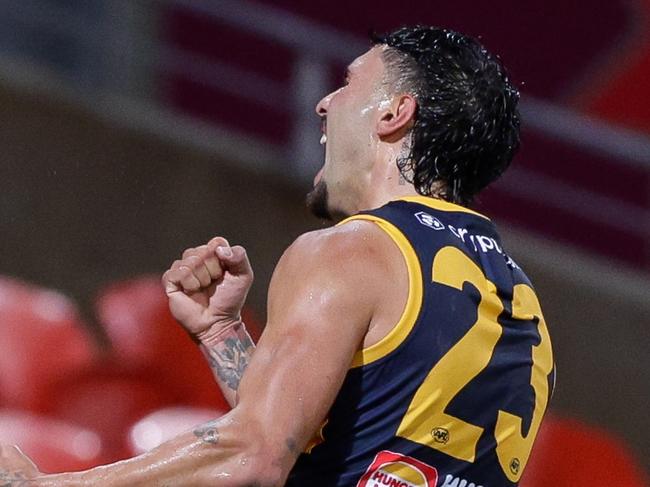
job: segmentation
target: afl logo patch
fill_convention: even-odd
[[[438,427],[433,429],[431,433],[433,438],[435,442],[446,444],[449,440],[450,435],[448,430],[446,428]]]
[[[414,215],[422,225],[426,226],[435,230],[441,230],[445,229],[445,225],[436,218],[429,214],[425,212],[418,212],[414,214]]]
[[[436,487],[438,476],[436,469],[414,458],[385,450],[376,455],[374,460],[357,484],[357,487],[383,487],[387,486],[396,487]]]

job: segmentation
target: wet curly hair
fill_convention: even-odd
[[[450,202],[466,205],[472,202],[474,196],[506,170],[519,146],[520,117],[517,106],[520,92],[512,85],[499,59],[491,54],[474,38],[446,29],[425,26],[403,27],[386,35],[371,35],[374,45],[386,45],[383,55],[387,77],[385,81],[394,92],[409,92],[414,96],[417,106],[414,123],[397,163],[403,177],[413,184],[419,194],[440,197]]]

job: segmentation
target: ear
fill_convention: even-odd
[[[389,138],[397,135],[401,137],[403,132],[411,127],[416,113],[417,103],[412,95],[405,93],[396,96],[388,109],[382,114],[380,119],[377,124],[377,133],[380,138]]]

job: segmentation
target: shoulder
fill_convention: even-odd
[[[374,313],[385,297],[390,277],[402,272],[403,261],[397,248],[385,232],[372,222],[353,220],[336,226],[303,234],[295,240],[282,256],[274,272],[269,289],[269,304],[295,305],[300,300],[309,302],[299,305],[315,311],[312,305],[324,306],[350,313],[362,313],[366,318]]]
[[[387,234],[377,225],[371,221],[357,220],[351,220],[342,224],[327,228],[306,233],[297,238],[284,253],[278,265],[281,268],[305,270],[320,272],[332,272],[343,275],[352,273],[356,275],[360,270],[362,274],[368,274],[385,266],[387,260],[394,256],[393,244]]]

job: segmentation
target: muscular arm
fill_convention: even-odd
[[[376,289],[373,284],[381,276],[373,264],[375,260],[370,244],[358,233],[338,228],[303,236],[286,252],[278,265],[269,290],[268,324],[239,387],[240,401],[232,411],[218,420],[186,433],[139,457],[84,472],[43,477],[36,485],[147,486],[161,485],[282,486],[295,461],[325,417],[339,390],[354,354],[361,344],[378,301]]]

